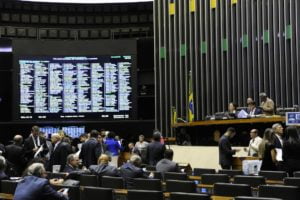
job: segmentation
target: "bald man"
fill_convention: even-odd
[[[14,177],[15,176],[21,176],[26,164],[25,155],[23,149],[23,137],[20,135],[15,135],[13,139],[13,144],[8,145],[5,147],[6,151],[5,156],[8,161],[12,164],[12,168],[15,173]]]
[[[67,161],[67,156],[72,153],[70,144],[63,142],[62,141],[62,137],[57,133],[51,135],[51,141],[53,145],[53,151],[50,157],[49,163],[48,170],[52,171],[53,164],[54,165],[60,165],[60,169],[61,173],[63,171]]]
[[[119,176],[119,174],[118,169],[114,166],[109,165],[110,160],[111,160],[109,156],[105,154],[103,154],[99,157],[98,161],[98,165],[91,165],[89,168],[92,174],[97,175],[100,177],[105,176]]]

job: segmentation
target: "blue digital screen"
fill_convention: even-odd
[[[286,115],[286,125],[300,125],[300,112],[287,112]]]
[[[61,130],[63,130],[66,134],[72,138],[77,138],[81,135],[85,133],[85,126],[66,126],[60,127],[46,126],[44,127],[40,127],[40,131],[43,132],[49,136],[50,136],[54,133],[56,133]]]

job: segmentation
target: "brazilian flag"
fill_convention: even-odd
[[[189,89],[188,96],[189,94],[188,99],[188,121],[190,122],[194,121],[194,101],[193,94],[192,79],[192,73],[190,70],[189,79]]]

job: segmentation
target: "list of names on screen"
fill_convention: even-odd
[[[69,119],[80,118],[87,119],[91,118],[112,119],[127,119],[131,117],[130,114],[132,106],[132,93],[131,78],[132,56],[119,56],[59,57],[19,58],[20,72],[20,119],[53,119],[57,118],[64,119]]]

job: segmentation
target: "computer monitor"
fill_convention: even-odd
[[[286,112],[286,124],[287,126],[291,126],[300,125],[300,112]]]

